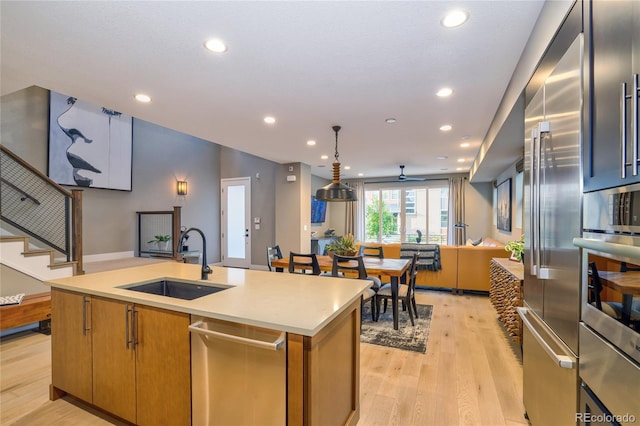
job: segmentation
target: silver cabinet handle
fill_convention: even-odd
[[[638,99],[640,95],[639,75],[634,73],[633,80],[633,90],[632,94],[633,102],[632,100],[633,128],[633,175],[636,176],[638,175],[638,163],[640,159],[638,156],[639,145],[638,112]]]
[[[137,344],[138,344],[137,325],[138,312],[135,307],[136,306],[132,305],[132,333],[131,331],[132,337],[132,351],[134,351],[135,352]]]
[[[87,310],[87,306],[90,302],[88,296],[83,296],[83,309],[82,313],[83,329],[83,336],[86,336],[88,331],[90,331],[90,327],[87,325],[88,319]]]
[[[255,347],[276,351],[282,348],[285,342],[286,333],[282,332],[274,342],[266,342],[228,334],[203,328],[204,324],[204,321],[198,321],[188,326],[189,331],[204,336],[209,336],[233,342],[244,344]]]
[[[125,335],[126,347],[127,351],[130,347],[130,344],[132,344],[132,339],[130,339],[130,333],[129,314],[133,310],[129,308],[129,304],[125,304]]]
[[[532,334],[540,345],[541,345],[550,357],[562,368],[573,369],[575,364],[571,357],[564,355],[557,355],[554,351],[543,338],[535,329],[527,317],[529,309],[522,307],[517,307],[517,311],[523,322],[523,323]]]
[[[621,85],[620,108],[620,151],[621,173],[620,175],[621,179],[626,179],[627,154],[626,151],[626,141],[627,137],[626,124],[627,109],[626,104],[627,97],[626,92],[627,83],[623,82]]]

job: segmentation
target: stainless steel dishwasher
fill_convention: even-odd
[[[196,426],[207,425],[243,426],[252,425],[286,425],[286,333],[278,331],[200,317],[192,315],[190,324],[192,363],[192,424]]]

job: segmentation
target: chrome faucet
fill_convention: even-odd
[[[183,242],[186,238],[188,238],[187,234],[192,231],[197,231],[201,235],[203,247],[202,257],[202,265],[201,280],[207,280],[209,275],[212,271],[207,264],[206,243],[206,239],[204,233],[200,229],[191,227],[193,228],[189,228],[183,232],[181,234],[178,245],[178,251],[180,252],[182,248]]]

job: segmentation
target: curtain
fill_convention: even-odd
[[[448,245],[464,245],[466,236],[465,209],[465,177],[455,177],[449,179],[449,221],[448,225],[449,229]]]
[[[365,209],[365,198],[364,183],[361,181],[355,181],[350,183],[350,186],[354,189],[358,201],[346,203],[345,231],[354,235],[356,241],[364,241],[365,235],[364,227]]]

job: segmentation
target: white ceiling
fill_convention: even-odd
[[[469,172],[544,1],[335,1],[242,2],[238,1],[107,2],[5,1],[0,2],[1,32],[1,93],[5,95],[34,84],[279,163],[302,162],[311,165],[313,174],[330,179],[335,140],[331,125],[340,125],[339,150],[341,163],[352,167],[342,172],[342,178],[396,176],[402,163],[408,176],[463,172]],[[447,29],[440,25],[441,17],[454,7],[470,11],[470,20],[461,28]],[[202,42],[211,37],[223,38],[229,49],[225,54],[213,54],[204,50]],[[434,95],[441,86],[452,86],[455,95],[445,100]],[[132,96],[142,91],[154,99],[150,104],[138,104]],[[278,123],[270,126],[262,122],[265,115],[273,115]],[[438,129],[445,123],[454,127],[446,134]],[[384,123],[389,116],[398,119],[394,125]],[[318,141],[315,147],[306,146],[308,138]],[[463,140],[472,144],[468,149],[459,146]],[[330,157],[321,161],[321,153]]]

